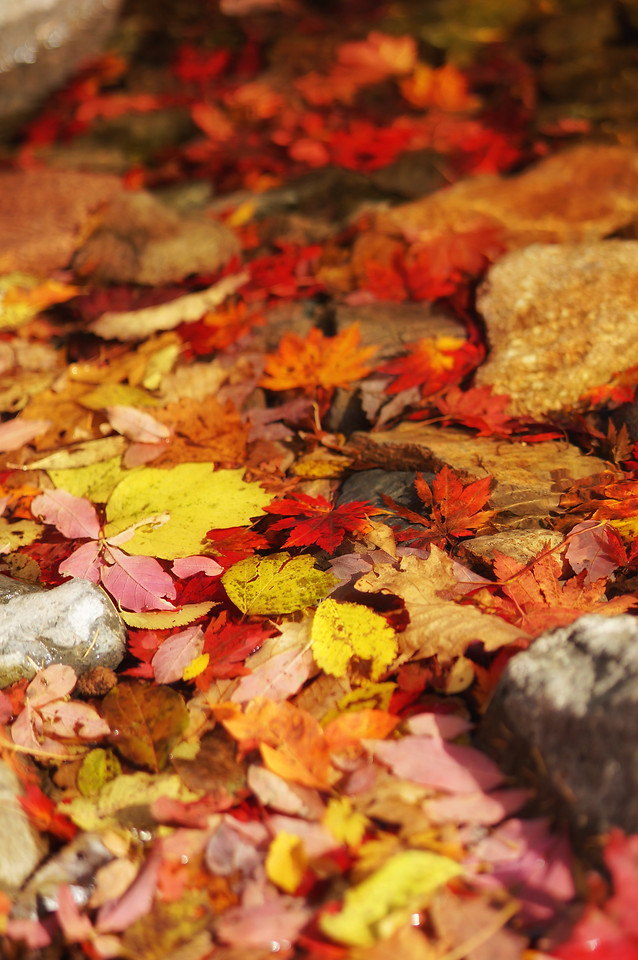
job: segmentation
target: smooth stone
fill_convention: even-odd
[[[612,382],[614,376],[638,363],[638,241],[609,240],[575,246],[535,244],[504,256],[490,271],[479,293],[477,306],[485,321],[490,350],[487,362],[476,371],[476,385],[490,385],[494,393],[510,395],[510,412],[514,415],[541,418],[547,413],[572,408],[588,391]]]
[[[609,618],[598,615],[585,615],[571,625],[542,634],[529,649],[514,656],[505,668],[481,725],[480,736],[484,745],[498,757],[503,767],[539,791],[541,797],[550,798],[574,828],[578,837],[600,834],[617,825],[629,834],[638,831],[638,620],[629,614]]]
[[[338,507],[356,501],[368,501],[377,508],[390,510],[382,496],[387,495],[397,503],[417,513],[424,513],[425,508],[418,495],[415,488],[416,471],[409,471],[373,469],[355,473],[343,482],[335,502]],[[400,517],[390,517],[378,516],[378,520],[388,522],[402,530],[412,525]],[[425,479],[430,485],[433,479],[433,474],[425,473]],[[424,533],[422,528],[414,532]]]
[[[521,563],[526,564],[544,550],[558,547],[564,539],[562,535],[545,528],[537,527],[529,529],[519,529],[478,536],[465,541],[461,545],[461,552],[473,559],[486,560],[493,560],[496,551]]]
[[[4,761],[0,760],[0,836],[3,840],[0,844],[0,890],[9,895],[15,894],[45,856],[48,848],[45,838],[30,822],[18,799],[23,791],[17,775]]]
[[[399,303],[377,302],[358,306],[343,304],[336,307],[336,329],[339,334],[356,322],[359,326],[362,347],[374,346],[377,350],[374,359],[375,364],[392,358],[405,351],[411,345],[423,338],[453,337],[465,342],[467,338],[467,328],[450,313],[426,303]]]
[[[39,669],[55,663],[71,665],[79,676],[92,667],[101,666],[115,669],[123,658],[126,647],[126,629],[113,603],[100,588],[88,580],[74,579],[49,590],[42,590],[0,574],[0,687],[5,687],[23,677],[32,678]]]

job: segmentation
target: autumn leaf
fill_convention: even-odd
[[[333,939],[352,946],[370,947],[379,939],[386,939],[408,921],[411,915],[423,909],[436,889],[463,872],[461,866],[449,858],[428,851],[407,850],[396,854],[368,878],[346,892],[342,912],[334,914],[322,913],[319,922],[321,930]]]
[[[495,511],[483,509],[489,498],[492,484],[491,475],[465,484],[455,472],[446,465],[436,474],[431,491],[422,474],[418,474],[415,483],[416,491],[431,516],[423,516],[399,504],[384,495],[384,500],[397,514],[414,525],[421,525],[428,530],[421,539],[412,528],[397,533],[397,539],[422,540],[427,543],[432,542],[442,545],[448,540],[471,535],[486,524],[494,515]]]
[[[355,684],[365,683],[369,680],[376,681],[383,675],[397,655],[398,643],[393,629],[384,617],[360,604],[339,602],[329,599],[321,603],[314,615],[311,634],[313,656],[318,666],[327,673],[338,677],[346,676]]]
[[[168,686],[154,686],[139,680],[124,680],[112,689],[103,700],[101,710],[111,729],[111,741],[121,755],[135,765],[157,772],[163,769],[167,762],[171,748],[183,732],[188,722],[188,713],[182,696]]]
[[[288,497],[272,503],[265,508],[267,513],[278,515],[284,518],[269,526],[270,531],[292,529],[293,531],[283,543],[283,547],[306,546],[317,546],[332,554],[346,536],[364,536],[373,529],[367,518],[385,512],[374,507],[366,501],[355,501],[332,507],[323,496],[314,497],[301,493],[293,493]]]
[[[259,648],[267,638],[273,635],[275,628],[263,623],[234,623],[229,620],[227,611],[223,611],[211,620],[205,631],[202,652],[208,655],[209,662],[204,671],[194,679],[198,689],[207,690],[214,678],[228,678],[246,675],[251,672],[244,667],[244,660]]]
[[[403,96],[409,103],[420,108],[438,108],[448,113],[465,112],[473,110],[479,105],[479,101],[468,93],[468,85],[466,77],[451,62],[437,69],[421,62],[417,62],[411,74],[400,81],[400,89]]]
[[[242,478],[243,470],[213,470],[211,463],[180,463],[167,470],[156,468],[144,468],[132,471],[118,483],[107,501],[105,534],[110,538],[153,515],[169,514],[168,521],[159,526],[149,523],[125,543],[126,552],[170,559],[201,553],[204,539],[209,529],[249,523],[251,518],[259,516],[271,497],[256,483],[247,483]]]
[[[259,696],[251,701],[242,713],[236,704],[228,705],[224,704],[214,709],[214,713],[232,737],[241,742],[258,743],[266,767],[283,778],[308,787],[325,788],[330,784],[330,757],[327,743],[319,724],[311,715],[286,701],[278,703]]]
[[[423,397],[437,392],[450,383],[458,382],[477,365],[481,358],[481,351],[469,341],[453,336],[422,337],[417,343],[408,348],[406,355],[392,360],[379,368],[379,372],[389,374],[397,378],[387,388],[388,393],[395,394],[418,386]]]
[[[276,391],[296,389],[312,392],[319,387],[329,390],[338,387],[347,387],[367,376],[372,370],[366,363],[377,350],[373,347],[360,348],[359,325],[355,324],[333,337],[326,337],[318,327],[312,327],[305,339],[293,332],[287,332],[281,339],[277,353],[266,356],[265,374],[260,381],[262,387]]]
[[[603,578],[588,583],[585,569],[576,576],[561,581],[562,563],[553,553],[544,552],[527,565],[495,551],[494,572],[499,581],[497,594],[490,597],[485,589],[478,591],[472,598],[481,608],[497,614],[520,627],[528,634],[536,636],[546,630],[572,623],[585,613],[596,613],[606,616],[615,616],[635,607],[636,601],[633,596],[619,596],[607,601],[605,594],[607,580]]]
[[[221,579],[229,597],[242,613],[267,615],[289,613],[315,604],[327,594],[339,581],[335,576],[316,569],[313,558],[307,555],[294,557],[285,552],[263,557],[249,557],[228,569]]]
[[[478,430],[478,436],[506,436],[511,433],[513,424],[507,413],[510,398],[506,395],[493,394],[490,386],[472,387],[466,390],[453,386],[439,397],[433,399],[433,403],[442,415],[441,423],[446,426],[454,422]]]

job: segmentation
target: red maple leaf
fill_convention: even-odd
[[[223,611],[208,624],[204,636],[203,654],[208,654],[210,659],[207,668],[195,678],[195,684],[199,690],[207,690],[213,679],[228,678],[245,675],[251,673],[243,664],[245,659],[262,645],[265,640],[277,633],[276,627],[263,623],[253,623],[247,622],[237,623],[229,622],[227,611]]]
[[[215,553],[215,560],[225,567],[229,567],[246,558],[253,555],[255,551],[267,548],[269,545],[267,540],[261,535],[246,527],[232,527],[223,529],[209,530],[206,535]]]
[[[422,396],[427,396],[437,392],[449,384],[458,382],[479,364],[483,357],[483,349],[470,341],[455,337],[440,336],[436,337],[424,337],[409,347],[406,355],[392,360],[379,368],[379,372],[391,374],[397,378],[387,389],[387,394],[395,394],[416,386],[420,388]]]
[[[441,396],[434,398],[433,402],[442,415],[442,423],[446,426],[452,423],[458,423],[479,431],[478,436],[503,435],[511,434],[513,423],[506,411],[509,405],[509,396],[492,393],[491,387],[487,386],[472,387],[464,391],[454,385]]]
[[[419,241],[408,248],[404,258],[406,285],[412,298],[420,300],[433,300],[451,295],[470,278],[479,276],[495,258],[505,250],[501,228],[489,220],[461,232],[448,232],[426,241]]]
[[[279,515],[283,518],[272,525],[269,530],[294,530],[283,543],[283,547],[304,546],[318,546],[331,554],[348,535],[365,535],[371,528],[368,517],[385,512],[375,508],[367,501],[354,501],[334,507],[322,496],[313,497],[299,492],[272,504],[264,509],[269,513]]]
[[[415,488],[427,511],[427,515],[422,515],[398,504],[388,497],[384,497],[385,502],[395,510],[396,514],[412,524],[425,527],[427,532],[419,538],[412,528],[396,533],[397,540],[413,540],[413,545],[434,543],[442,547],[448,540],[471,535],[478,529],[486,524],[495,512],[483,509],[489,498],[492,480],[490,476],[466,483],[446,464],[435,477],[431,489],[421,474],[417,474]]]
[[[71,841],[75,836],[77,829],[74,823],[57,810],[57,804],[44,793],[37,784],[26,782],[25,787],[25,794],[18,797],[21,806],[33,824],[42,832],[47,832],[66,842]]]

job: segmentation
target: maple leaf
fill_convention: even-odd
[[[506,412],[509,405],[509,395],[493,394],[490,386],[471,387],[467,390],[461,390],[458,386],[453,386],[440,396],[433,399],[434,404],[442,414],[442,424],[446,426],[455,422],[479,431],[478,436],[488,436],[492,435],[503,436],[511,434],[513,424]]]
[[[347,535],[365,536],[372,529],[368,517],[385,512],[374,507],[367,501],[355,501],[337,506],[331,506],[323,496],[314,497],[301,493],[293,493],[288,497],[273,503],[264,509],[269,513],[279,515],[283,518],[271,525],[269,530],[294,530],[283,543],[284,547],[315,545],[331,554]]]
[[[294,332],[287,332],[281,339],[277,352],[266,357],[265,373],[260,382],[261,386],[274,391],[297,389],[312,392],[319,387],[329,390],[339,387],[347,387],[368,375],[372,369],[366,363],[376,351],[375,347],[360,348],[360,334],[358,324],[354,324],[333,337],[326,337],[319,328],[313,327],[304,339]]]
[[[398,504],[385,495],[383,500],[400,516],[413,524],[425,527],[427,531],[422,540],[440,545],[447,540],[471,535],[486,524],[494,515],[495,511],[483,509],[489,498],[492,481],[491,476],[464,483],[455,472],[446,465],[436,474],[431,491],[422,474],[418,474],[415,483],[416,492],[431,515],[427,517]],[[418,538],[414,530],[408,529],[397,533],[397,539],[401,540]]]
[[[608,582],[605,577],[587,583],[587,569],[573,577],[560,581],[562,563],[552,552],[542,552],[526,565],[495,550],[494,571],[499,581],[499,595],[488,598],[485,588],[472,595],[473,602],[515,624],[534,637],[546,630],[570,624],[585,613],[595,613],[606,616],[615,616],[636,606],[637,601],[633,596],[618,597],[606,601],[605,590]]]
[[[438,107],[448,113],[465,112],[475,109],[480,102],[468,93],[468,85],[466,77],[451,63],[439,68],[433,68],[423,62],[418,62],[409,76],[401,80],[399,85],[403,97],[413,105],[422,108]]]
[[[501,234],[501,227],[488,220],[462,232],[448,232],[426,241],[418,241],[409,247],[404,258],[406,285],[413,298],[421,300],[433,300],[453,294],[468,278],[480,275],[495,258],[505,250]]]
[[[211,547],[215,552],[216,560],[224,567],[229,567],[240,561],[252,556],[256,551],[267,548],[269,544],[265,537],[245,527],[238,526],[221,529],[209,530],[206,534],[207,539],[211,541]]]
[[[211,620],[205,631],[202,652],[209,656],[209,662],[204,671],[195,678],[195,686],[201,690],[207,690],[214,679],[229,678],[246,675],[251,672],[244,665],[245,659],[259,648],[266,639],[276,634],[276,628],[266,623],[251,623],[247,622],[235,623],[229,621],[228,611],[222,611],[219,615]]]
[[[387,389],[387,393],[395,394],[419,386],[422,396],[426,396],[437,392],[448,384],[457,382],[478,365],[482,357],[482,350],[470,342],[461,338],[448,336],[422,337],[418,342],[410,346],[406,355],[392,360],[380,367],[378,372],[392,375],[397,378]]]

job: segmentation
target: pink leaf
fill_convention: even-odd
[[[154,558],[142,556],[131,556],[113,546],[107,546],[104,554],[112,563],[102,569],[102,583],[111,594],[125,609],[140,613],[145,610],[174,609],[173,605],[166,601],[165,597],[172,599],[176,596],[175,586],[171,577]]]
[[[182,679],[184,670],[192,661],[202,653],[204,642],[204,634],[199,626],[194,626],[168,638],[163,642],[151,661],[156,681],[160,683],[171,683]]]
[[[252,948],[265,948],[272,951],[274,943],[279,948],[284,942],[295,943],[299,934],[313,914],[300,898],[281,896],[259,905],[232,907],[222,915],[216,929],[219,937],[223,942],[237,947]]]
[[[58,570],[62,575],[89,580],[94,583],[99,583],[101,569],[103,562],[101,557],[102,545],[98,540],[92,540],[80,546],[65,560],[60,563]]]
[[[46,734],[57,738],[75,741],[79,739],[90,740],[97,740],[110,733],[110,726],[97,712],[91,705],[73,700],[59,700],[42,708],[40,712],[44,722],[44,729]]]
[[[436,738],[407,735],[397,741],[366,740],[362,741],[378,760],[387,765],[397,776],[452,793],[469,793],[479,790],[489,790],[503,782],[503,774],[492,760],[474,748],[452,744]]]
[[[479,792],[437,797],[424,801],[424,809],[427,817],[434,824],[453,823],[457,824],[492,825],[499,823],[512,813],[520,809],[531,797],[531,791],[520,788],[494,791],[490,794]]]
[[[74,688],[77,681],[77,675],[71,666],[60,664],[53,664],[38,672],[28,686],[26,692],[29,704],[34,708],[39,708],[58,699],[68,696]]]
[[[231,696],[231,700],[241,703],[252,699],[257,696],[267,696],[270,700],[281,701],[297,693],[309,677],[314,665],[311,649],[290,648],[261,663],[250,675],[242,677],[238,686]]]
[[[160,443],[171,435],[171,430],[147,413],[134,407],[123,405],[114,405],[106,408],[106,414],[114,430],[135,442],[154,444]]]
[[[72,892],[68,884],[62,884],[58,887],[57,896],[58,904],[57,917],[65,937],[68,942],[77,942],[91,939],[94,933],[92,925],[88,917],[80,913]]]
[[[20,448],[36,437],[44,433],[51,425],[52,421],[48,420],[24,420],[16,418],[5,423],[0,424],[0,452],[12,451]]]
[[[585,583],[589,583],[601,578],[606,578],[622,564],[628,561],[621,539],[611,524],[601,524],[600,520],[590,519],[577,524],[570,532],[570,540],[565,553],[565,557],[576,575],[585,569],[586,573]]]
[[[34,498],[31,505],[31,509],[34,516],[38,516],[46,523],[55,525],[64,536],[71,539],[80,538],[86,538],[97,539],[100,532],[100,523],[94,507],[89,500],[75,496],[64,490],[60,489],[48,491]]]
[[[452,740],[472,729],[473,724],[462,717],[452,714],[440,714],[432,712],[427,712],[411,716],[407,722],[407,729],[411,734],[436,737],[446,740]]]
[[[128,889],[117,901],[107,903],[100,908],[96,921],[96,929],[100,932],[117,932],[124,931],[136,920],[148,914],[152,906],[157,886],[157,880],[161,863],[161,858],[158,852],[153,851]]]
[[[172,571],[176,577],[181,578],[189,577],[201,572],[210,577],[219,576],[225,569],[213,559],[205,556],[190,556],[183,558],[179,558],[175,560],[172,567]]]

